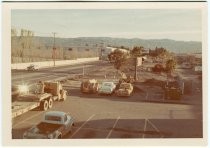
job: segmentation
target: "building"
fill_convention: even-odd
[[[108,47],[110,46],[106,47],[102,49],[101,50],[100,58],[98,59],[103,60],[108,60],[108,55],[118,49],[119,50],[125,53],[130,53],[130,51],[126,49],[119,48],[115,47]]]

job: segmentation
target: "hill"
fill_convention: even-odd
[[[179,41],[167,39],[145,39],[133,38],[131,39],[121,38],[101,37],[81,37],[77,38],[56,38],[56,43],[58,46],[72,48],[76,47],[80,47],[94,49],[98,47],[105,46],[123,46],[131,48],[134,46],[142,46],[148,49],[153,49],[156,47],[162,47],[173,52],[178,53],[201,52],[202,48],[202,44],[201,42],[193,41]],[[39,40],[43,44],[48,46],[52,46],[53,44],[53,38],[51,37],[35,37],[35,40]]]

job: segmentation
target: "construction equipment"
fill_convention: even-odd
[[[164,87],[165,95],[165,99],[180,100],[182,95],[182,91],[180,87],[178,82],[176,81],[172,81],[174,82],[167,82],[165,86]]]
[[[81,92],[84,93],[97,93],[99,86],[99,85],[97,81],[98,80],[92,79],[86,79],[88,80],[83,80],[81,84]]]
[[[23,114],[24,113],[36,108],[38,108],[42,110],[46,110],[53,107],[53,101],[65,101],[67,92],[68,91],[64,90],[60,82],[56,81],[58,82],[40,82],[34,85],[29,86],[25,85],[21,85],[19,86],[19,90],[20,94],[14,102],[12,102],[12,118],[16,117]]]

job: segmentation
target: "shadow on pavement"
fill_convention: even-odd
[[[147,120],[143,119],[118,119],[120,120],[112,119],[101,119],[99,120],[93,120],[86,122],[88,123],[80,122],[76,123],[76,125],[74,129],[70,134],[65,137],[66,139],[70,138],[79,139],[89,139],[94,138],[92,139],[117,138],[202,138],[202,123],[200,120],[194,119],[151,119]],[[84,127],[80,128],[82,124],[83,126]],[[81,128],[78,130],[76,129]]]
[[[203,138],[202,127],[202,121],[197,119],[99,119],[97,120],[91,120],[87,122],[75,122],[75,126],[72,128],[72,132],[67,134],[62,138],[67,139],[103,139],[107,138],[111,139],[118,138],[158,138],[156,139],[165,138]],[[31,127],[20,128],[12,129],[12,139],[22,139],[23,133]]]

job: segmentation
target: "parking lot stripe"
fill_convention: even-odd
[[[161,139],[163,136],[160,131],[151,121],[147,120],[150,124],[157,132],[161,134]]]
[[[142,138],[144,138],[145,137],[145,133],[147,125],[147,119],[145,119],[144,130],[144,134],[143,132]]]
[[[84,126],[89,120],[95,116],[95,114],[94,114],[88,118],[76,131],[71,135],[71,138]]]
[[[116,120],[112,128],[108,134],[106,138],[109,138],[112,132],[112,131],[115,127],[117,123],[120,118],[120,115]]]
[[[23,123],[28,120],[33,118],[43,113],[44,112],[40,112],[26,119],[19,122],[12,127],[13,128],[17,127],[19,124]]]

